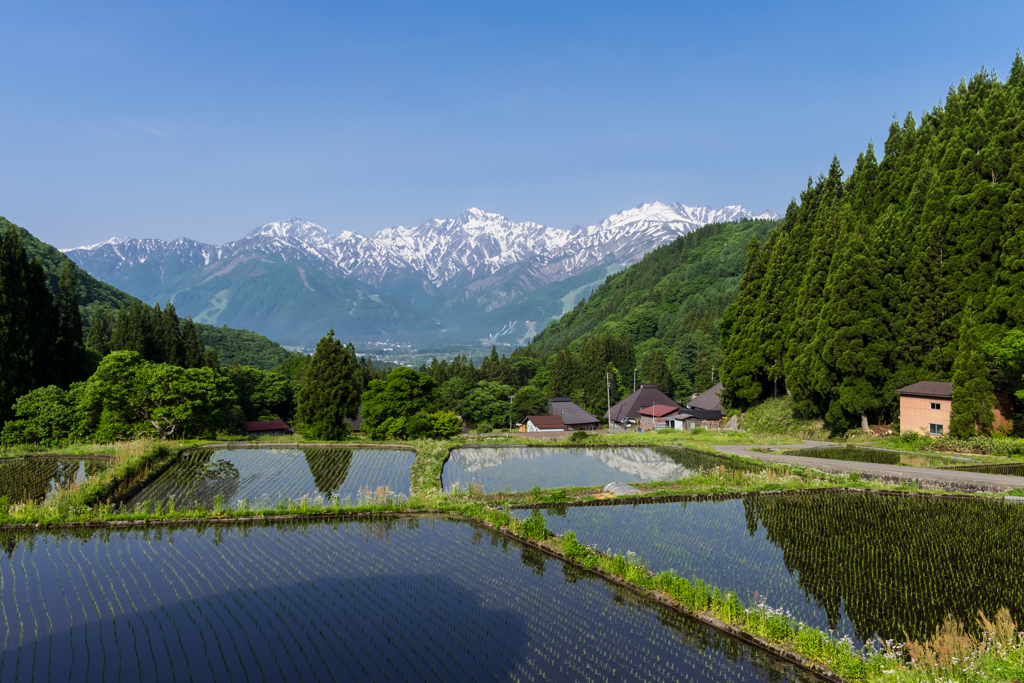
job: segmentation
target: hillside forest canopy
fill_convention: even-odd
[[[846,177],[837,159],[793,201],[767,239],[750,242],[738,295],[722,322],[725,399],[735,407],[748,407],[768,397],[789,393],[802,413],[821,418],[833,431],[895,420],[899,408],[896,389],[923,380],[954,381],[952,431],[963,438],[988,431],[997,391],[1022,398],[1020,332],[1024,325],[1024,65],[1019,52],[1004,83],[986,69],[950,88],[943,105],[891,125],[881,161],[870,143]]]

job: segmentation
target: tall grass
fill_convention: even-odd
[[[801,416],[793,399],[787,396],[767,400],[751,408],[743,414],[740,420],[740,426],[747,431],[756,434],[780,434],[801,439],[818,440],[828,440],[831,435],[820,420],[811,419]]]

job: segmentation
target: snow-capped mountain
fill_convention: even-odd
[[[173,300],[180,312],[206,322],[239,323],[230,313],[245,299],[249,308],[258,305],[257,291],[269,308],[288,306],[290,292],[299,287],[324,296],[329,289],[339,297],[337,310],[369,315],[367,305],[371,300],[374,314],[403,318],[425,316],[417,325],[420,329],[431,316],[436,320],[494,311],[540,288],[593,270],[634,263],[650,250],[706,224],[750,218],[775,219],[779,215],[770,211],[756,215],[741,206],[710,207],[654,202],[622,211],[595,225],[564,230],[530,222],[515,222],[499,214],[472,208],[452,219],[432,219],[416,227],[391,226],[368,236],[346,231],[337,234],[298,218],[265,224],[236,241],[216,246],[185,238],[167,242],[154,239],[114,238],[101,243],[63,251],[91,274],[148,301]]]

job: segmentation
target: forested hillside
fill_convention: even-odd
[[[528,352],[545,358],[554,355],[551,393],[581,393],[584,403],[597,410],[606,403],[604,377],[607,363],[612,363],[618,375],[612,398],[632,391],[633,368],[639,368],[637,380],[651,382],[679,400],[710,387],[721,366],[720,325],[724,311],[734,299],[745,264],[747,246],[753,238],[763,239],[776,223],[772,221],[746,220],[708,225],[648,253],[640,262],[610,277],[589,297],[541,332],[528,347]],[[560,368],[571,363],[569,371]]]
[[[728,316],[724,379],[727,401],[742,407],[774,394],[789,391],[803,412],[824,419],[833,430],[894,418],[898,405],[895,389],[920,380],[951,381],[955,376],[953,430],[966,435],[984,427],[994,388],[1013,382],[997,364],[983,364],[980,376],[969,369],[987,351],[1001,344],[1007,332],[1024,326],[1024,63],[1018,53],[1005,83],[984,70],[949,90],[944,105],[891,126],[880,163],[872,146],[859,156],[847,179],[837,160],[790,205],[784,218],[763,244],[751,245],[737,302]]]
[[[51,294],[56,297],[59,291],[59,279],[64,266],[69,266],[75,281],[75,289],[83,326],[86,336],[95,314],[105,307],[111,311],[115,319],[120,309],[129,310],[138,299],[90,275],[57,249],[33,236],[29,231],[0,217],[0,235],[12,230],[17,231],[29,260],[38,258],[45,273]],[[278,366],[288,357],[289,352],[276,342],[250,331],[196,323],[204,345],[214,349],[221,363],[227,365],[237,363],[269,370]],[[152,316],[153,310],[143,304]]]

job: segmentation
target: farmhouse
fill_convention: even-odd
[[[641,430],[648,431],[666,428],[666,416],[676,414],[680,408],[673,406],[656,404],[645,408],[641,408],[639,412],[639,424]]]
[[[668,406],[678,410],[681,406],[659,390],[655,384],[641,384],[640,388],[632,394],[613,406],[605,414],[605,418],[609,420],[609,425],[622,429],[639,422],[641,408],[649,408],[656,405]]]
[[[559,432],[566,431],[566,427],[560,416],[555,415],[543,415],[539,416],[528,416],[525,422],[526,432]]]
[[[933,436],[941,436],[949,433],[952,396],[952,382],[922,381],[899,389],[895,392],[900,396],[900,431],[924,433]],[[1012,427],[1012,404],[1004,397],[1000,397],[993,412],[995,418],[992,427],[993,431],[1010,431]]]
[[[246,435],[255,436],[277,436],[294,434],[294,430],[283,420],[266,420],[262,421],[252,421],[243,423],[243,429]]]
[[[584,410],[567,397],[552,397],[549,403],[549,414],[559,416],[568,430],[596,430],[600,425],[598,418]]]
[[[724,412],[724,408],[721,402],[720,395],[724,387],[722,382],[716,384],[706,391],[699,395],[694,397],[691,401],[687,403],[687,408],[699,410]]]

